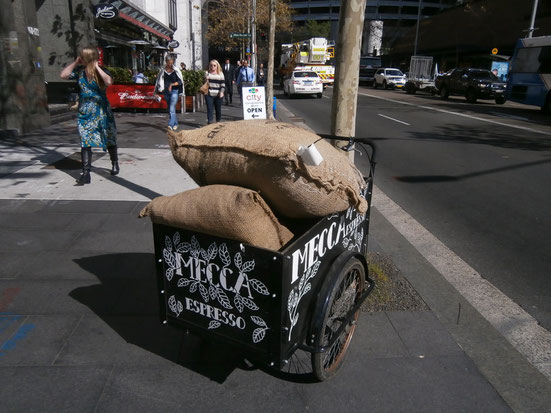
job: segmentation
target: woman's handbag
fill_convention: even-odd
[[[208,92],[209,88],[209,84],[208,79],[201,87],[199,90],[203,95],[206,95]]]

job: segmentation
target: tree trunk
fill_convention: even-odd
[[[336,47],[336,69],[332,103],[331,120],[331,134],[344,137],[355,137],[355,130],[359,73],[359,65],[361,49],[361,42],[366,4],[366,0],[341,0],[340,14]],[[353,160],[353,151],[349,151],[350,156]]]
[[[273,106],[273,89],[274,67],[275,34],[276,18],[276,0],[270,0],[270,18],[269,41],[269,51],[267,67],[266,99],[267,111],[267,117],[272,120],[274,119]]]

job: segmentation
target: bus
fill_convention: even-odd
[[[512,58],[509,76],[507,84],[506,95],[507,100],[530,105],[535,105],[541,107],[543,111],[551,113],[551,36],[538,37],[519,39],[517,43],[515,52]]]

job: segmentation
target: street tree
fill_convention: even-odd
[[[206,36],[210,45],[221,47],[228,51],[241,45],[242,40],[229,38],[231,33],[247,33],[251,14],[251,8],[248,1],[238,0],[217,0],[209,2],[208,16],[208,30]],[[270,0],[257,0],[256,7],[256,19],[257,31],[261,33],[268,33],[270,20],[269,10],[270,6]],[[287,3],[283,1],[278,1],[276,7],[276,31],[290,31],[292,26],[291,10]]]

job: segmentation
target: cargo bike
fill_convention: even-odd
[[[260,248],[232,240],[154,223],[153,228],[161,322],[191,331],[208,340],[215,340],[233,346],[251,361],[279,370],[285,370],[297,350],[310,353],[311,371],[317,380],[323,381],[334,375],[342,364],[353,335],[360,312],[360,307],[374,287],[374,282],[369,278],[366,260],[370,207],[364,215],[353,208],[314,220],[301,220],[292,227],[298,235],[278,251]],[[373,185],[375,147],[368,139],[346,138],[349,142],[342,150],[351,150],[355,142],[361,144],[369,166],[362,195],[370,204]],[[327,135],[319,135],[327,139],[346,139]]]

